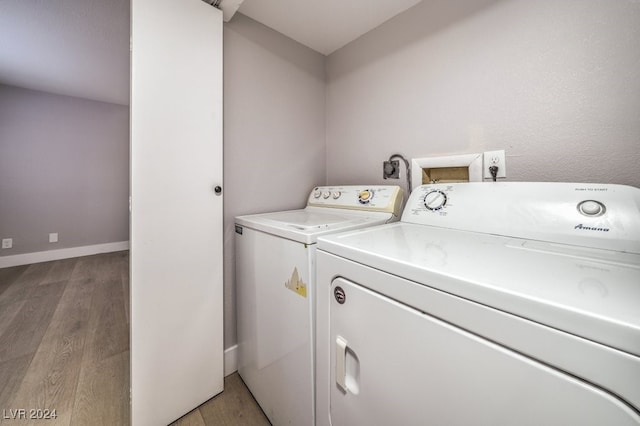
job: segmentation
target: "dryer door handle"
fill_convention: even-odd
[[[341,388],[344,393],[359,394],[360,388],[360,364],[359,359],[353,348],[348,346],[348,342],[342,336],[337,336],[336,341],[336,383]]]
[[[347,341],[342,338],[341,336],[337,336],[336,341],[336,368],[335,372],[336,376],[336,382],[339,387],[345,392],[347,391],[346,380],[346,363]]]

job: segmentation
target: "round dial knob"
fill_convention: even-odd
[[[333,197],[334,199],[338,199],[341,195],[341,192],[339,191],[334,191],[333,193]]]
[[[330,197],[331,193],[330,191],[324,191],[322,195],[324,199],[328,199]]]
[[[373,196],[373,191],[366,189],[367,190],[363,190],[358,194],[359,202],[363,204],[367,204]]]
[[[445,193],[441,191],[437,190],[432,190],[426,194],[424,200],[424,204],[426,208],[432,211],[436,211],[441,209],[445,206],[447,201],[447,197]]]
[[[319,189],[315,189],[313,193],[314,198],[320,198],[321,194],[322,196],[322,191]]]
[[[591,200],[586,200],[579,203],[577,207],[580,213],[586,216],[598,216],[603,215],[606,209],[605,206],[601,203],[597,201]]]

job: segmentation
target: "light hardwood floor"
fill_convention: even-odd
[[[118,252],[0,269],[0,424],[23,425],[126,425],[130,424],[129,391],[129,303],[128,252]],[[225,379],[225,391],[174,423],[180,425],[266,425],[270,424],[236,372]],[[29,419],[47,414],[55,410],[56,419]]]

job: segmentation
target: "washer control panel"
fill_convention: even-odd
[[[312,190],[307,203],[308,206],[374,211],[386,212],[390,212],[397,216],[401,215],[401,207],[403,199],[403,191],[399,186],[387,185],[354,186],[327,186],[317,187]]]
[[[604,184],[542,183],[512,182],[488,183],[427,184],[414,189],[403,212],[402,221],[411,223],[543,241],[640,253],[640,189],[628,186]]]

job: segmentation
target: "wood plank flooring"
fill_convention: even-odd
[[[269,421],[258,405],[238,374],[234,373],[226,377],[224,385],[225,391],[218,395],[172,424],[170,426],[214,426],[218,425],[247,426],[255,426],[270,425]]]
[[[130,383],[129,362],[129,303],[128,252],[111,253],[0,269],[0,425],[128,425],[130,421],[129,392]],[[225,391],[177,421],[172,425],[269,425],[268,421],[238,375],[235,373],[225,378]],[[55,410],[56,419],[30,419],[30,409]]]

